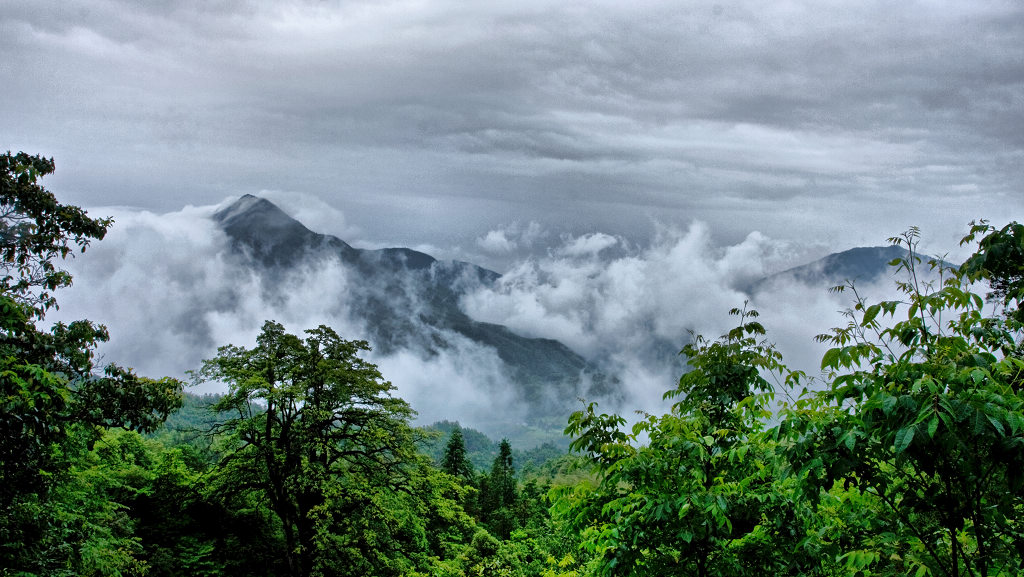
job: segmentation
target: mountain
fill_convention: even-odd
[[[786,270],[759,280],[747,287],[747,293],[752,294],[784,282],[797,282],[810,286],[831,287],[851,281],[860,286],[886,280],[897,275],[897,268],[889,264],[897,259],[902,259],[908,257],[908,248],[897,245],[881,247],[859,247],[828,255],[816,261]],[[933,276],[928,262],[933,259],[939,261],[944,268],[956,268],[953,264],[938,258],[919,254],[922,263],[918,268],[918,274],[925,277]]]
[[[896,259],[906,257],[908,252],[905,247],[894,245],[882,247],[859,247],[832,254],[813,262],[770,275],[741,288],[749,294],[755,294],[785,283],[796,282],[810,286],[819,286],[824,289],[851,281],[861,285],[883,280],[888,276],[892,276],[897,270],[888,263]]]
[[[272,287],[292,275],[301,275],[302,267],[336,258],[349,272],[344,289],[325,287],[322,298],[337,300],[359,316],[367,334],[346,336],[365,339],[382,355],[407,350],[428,358],[458,345],[460,338],[494,351],[507,370],[507,387],[528,406],[530,416],[541,421],[547,417],[564,417],[580,395],[614,395],[615,382],[596,371],[586,360],[556,340],[521,336],[501,325],[474,321],[459,308],[460,298],[468,291],[499,279],[500,274],[465,262],[438,260],[427,254],[406,248],[358,249],[338,238],[311,231],[268,200],[247,195],[212,216],[229,238],[235,255],[268,281],[262,284]]]
[[[499,281],[501,274],[466,262],[438,260],[427,254],[406,248],[359,249],[334,236],[314,232],[265,199],[247,195],[219,211],[212,217],[230,240],[233,255],[244,269],[260,277],[264,298],[286,297],[275,293],[304,280],[310,268],[343,264],[345,276],[338,286],[315,287],[311,293],[346,312],[358,329],[344,337],[366,339],[381,356],[411,354],[423,359],[453,359],[470,374],[475,392],[511,399],[526,407],[527,425],[558,424],[560,429],[568,412],[578,408],[577,398],[624,399],[623,385],[615,377],[603,374],[594,364],[556,340],[523,336],[503,325],[475,321],[459,308],[464,295]],[[863,285],[883,280],[896,272],[888,263],[907,254],[905,247],[858,247],[760,279],[742,288],[753,297],[796,282],[824,289],[851,280]],[[678,371],[686,370],[677,354],[680,342],[664,342],[659,350],[632,350],[637,358],[650,358],[652,363],[679,362]],[[658,340],[652,338],[648,346],[657,348]],[[453,388],[437,387],[453,395]]]

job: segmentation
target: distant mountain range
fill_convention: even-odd
[[[906,247],[893,245],[881,247],[860,247],[830,254],[819,260],[774,274],[758,280],[743,288],[749,294],[755,294],[765,289],[787,282],[796,282],[810,286],[831,287],[850,281],[860,284],[872,283],[881,280],[895,272],[895,267],[891,267],[889,263],[896,259],[903,258],[909,254]]]
[[[461,338],[494,351],[507,368],[508,386],[527,407],[530,415],[535,419],[560,418],[577,407],[578,396],[613,398],[620,394],[617,378],[603,374],[592,363],[556,340],[524,337],[501,325],[476,321],[460,310],[460,299],[471,290],[497,282],[501,274],[469,263],[438,260],[428,254],[405,248],[359,249],[334,236],[315,233],[265,199],[247,195],[214,214],[214,219],[228,236],[237,259],[264,279],[263,287],[286,286],[283,281],[301,273],[301,268],[322,259],[336,259],[350,272],[343,287],[323,287],[322,298],[339,300],[365,325],[365,335],[343,335],[367,340],[383,355],[405,350],[427,357],[441,353]],[[825,288],[851,279],[863,283],[877,281],[890,272],[889,262],[906,254],[906,248],[894,246],[851,249],[762,279],[740,289],[752,295],[782,282],[796,282]]]
[[[763,278],[743,288],[749,294],[753,295],[759,292],[776,288],[781,284],[796,282],[813,287],[829,288],[851,281],[861,286],[879,282],[889,282],[897,273],[897,267],[890,265],[894,260],[908,258],[909,252],[905,246],[892,245],[877,247],[859,247],[828,255],[816,261],[789,269]],[[944,267],[956,267],[952,263],[927,255],[917,254],[922,261],[917,270],[921,277],[929,277],[932,273],[928,260],[939,259]]]

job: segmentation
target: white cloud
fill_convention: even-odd
[[[416,411],[419,422],[432,423],[441,420],[458,420],[464,425],[496,436],[507,435],[523,424],[526,413],[525,406],[507,385],[506,368],[493,349],[486,348],[459,337],[452,337],[453,348],[440,355],[425,358],[414,352],[403,350],[387,355],[373,355],[369,358],[377,364],[387,379],[396,385],[397,395],[409,402]]]
[[[524,225],[518,221],[489,231],[484,235],[476,239],[476,245],[486,253],[507,257],[515,253],[522,254],[530,252],[540,240],[548,235],[539,222],[531,221]]]
[[[574,238],[570,238],[561,246],[557,250],[558,254],[571,257],[582,257],[587,256],[596,257],[604,250],[619,244],[619,239],[604,233],[591,233]]]
[[[477,239],[477,245],[486,252],[497,253],[509,253],[518,248],[518,244],[514,241],[509,239],[507,235],[507,231],[501,230],[493,230],[488,232],[485,236]]]
[[[268,199],[282,209],[290,216],[315,232],[336,236],[346,241],[359,238],[362,234],[361,229],[347,223],[344,213],[318,197],[304,192],[268,190],[262,190],[256,195]]]
[[[713,339],[731,329],[735,320],[726,313],[749,297],[739,289],[806,256],[803,249],[754,231],[736,244],[718,246],[709,225],[696,221],[684,230],[661,226],[650,246],[633,246],[610,234],[596,233],[560,237],[560,245],[521,259],[492,286],[478,286],[463,298],[461,306],[473,319],[505,325],[523,336],[557,339],[621,381],[625,394],[621,405],[604,398],[610,410],[660,409],[662,392],[674,386],[684,367],[678,353],[694,332]],[[116,221],[107,238],[69,262],[76,284],[59,295],[61,309],[50,320],[92,319],[108,325],[113,340],[99,349],[105,359],[135,367],[141,374],[183,376],[227,343],[251,347],[265,319],[277,320],[294,333],[326,323],[346,338],[363,339],[367,333],[359,312],[350,308],[354,291],[375,289],[362,286],[336,258],[311,259],[282,277],[261,277],[241,266],[229,250],[227,240],[209,217],[216,209],[210,205],[164,214],[122,208],[92,209],[93,216],[112,215]],[[498,434],[511,429],[525,415],[507,383],[507,369],[494,351],[451,332],[442,332],[446,345],[429,350],[407,349],[373,351],[371,358],[426,421],[450,417]],[[812,336],[846,323],[840,311],[851,305],[845,295],[829,295],[825,288],[780,281],[757,293],[752,303],[791,367],[816,375],[824,345],[813,343]],[[859,287],[870,301],[893,297],[891,282]],[[539,236],[534,225],[512,225],[519,238]],[[409,301],[409,322],[416,326],[418,303]],[[413,299],[412,292],[404,292],[394,298]],[[437,329],[411,327],[431,335]]]
[[[625,382],[627,388],[646,402],[671,387],[680,368],[675,355],[687,341],[689,329],[715,337],[728,328],[727,310],[742,305],[745,296],[735,288],[738,281],[760,275],[767,256],[777,252],[773,241],[754,233],[742,243],[722,251],[714,246],[707,226],[696,222],[687,231],[663,230],[658,241],[650,247],[604,258],[578,258],[582,255],[597,256],[602,250],[618,244],[615,238],[601,233],[568,238],[548,256],[528,259],[505,274],[493,288],[483,287],[463,298],[463,306],[472,317],[505,325],[522,334],[556,339],[615,374],[632,375],[638,382]]]
[[[661,394],[674,386],[683,369],[683,360],[676,355],[689,340],[691,331],[714,340],[739,322],[727,312],[743,306],[750,297],[739,289],[782,269],[802,263],[806,249],[753,232],[737,244],[721,247],[714,245],[708,225],[696,221],[686,230],[662,228],[651,246],[597,258],[578,258],[582,254],[594,256],[597,252],[576,250],[591,243],[590,235],[563,238],[563,245],[544,256],[525,260],[505,274],[494,287],[482,287],[462,299],[465,310],[475,318],[505,325],[525,335],[558,339],[598,365],[621,378],[628,396],[618,410],[627,411],[638,408],[655,411],[662,407]],[[853,305],[846,294],[830,294],[826,287],[779,281],[762,287],[747,306],[759,310],[770,341],[776,343],[790,367],[816,376],[825,345],[813,341],[814,336],[846,323],[842,311]],[[895,287],[889,278],[859,288],[870,302],[895,297]]]

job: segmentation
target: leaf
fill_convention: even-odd
[[[885,415],[890,415],[895,407],[897,403],[897,397],[892,395],[886,395],[882,402],[882,410]]]
[[[971,295],[975,308],[980,309],[983,307],[983,301],[981,296],[977,294],[971,294]]]
[[[895,438],[894,449],[897,454],[900,454],[905,451],[912,441],[914,436],[914,426],[908,426],[899,430],[896,434]]]
[[[822,359],[821,364],[821,369],[830,368],[835,368],[840,352],[839,348],[832,348],[825,353]]]
[[[855,431],[847,431],[844,436],[844,442],[847,448],[851,451],[854,449],[856,441]]]
[[[987,415],[988,419],[997,433],[1001,436],[1005,436],[1005,430],[1003,425],[1001,421],[992,415]]]
[[[1009,424],[1012,434],[1016,435],[1021,428],[1022,424],[1024,424],[1024,421],[1018,413],[1014,411],[1009,411],[1007,414],[1007,420]]]
[[[863,318],[861,322],[861,326],[866,326],[873,321],[878,314],[880,310],[880,304],[876,304],[868,307],[865,312]]]
[[[936,432],[939,424],[939,419],[937,416],[933,416],[930,422],[929,421],[927,432],[930,438],[934,438]]]

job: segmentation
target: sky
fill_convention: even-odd
[[[562,235],[609,234],[644,245],[662,228],[705,224],[716,246],[736,245],[753,232],[825,251],[878,243],[914,224],[937,249],[952,250],[971,219],[987,218],[997,223],[1024,218],[1024,6],[1015,0],[982,2],[789,0],[783,1],[506,2],[438,0],[351,1],[303,0],[185,2],[9,0],[0,13],[0,149],[52,155],[59,168],[45,183],[63,200],[98,210],[118,205],[163,214],[248,193],[273,195],[283,206],[317,215],[319,228],[365,246],[404,245],[480,262],[505,273],[523,254],[561,244]]]
[[[584,2],[241,0],[140,2],[132,0],[7,0],[0,11],[0,149],[53,156],[58,170],[42,182],[62,200],[116,220],[106,239],[69,263],[76,285],[61,294],[56,320],[91,318],[107,324],[113,337],[100,354],[147,374],[183,377],[224,343],[251,345],[264,319],[277,319],[294,333],[324,322],[359,338],[360,321],[323,291],[343,290],[351,271],[322,263],[305,267],[275,298],[253,273],[233,266],[227,240],[208,217],[244,193],[267,197],[314,231],[336,235],[359,247],[405,246],[486,266],[504,274],[500,282],[467,294],[459,305],[477,320],[503,324],[526,336],[558,339],[589,360],[608,364],[633,392],[626,405],[649,408],[678,377],[678,351],[693,332],[713,338],[731,327],[727,311],[748,297],[736,287],[836,250],[877,245],[912,226],[921,227],[921,250],[956,262],[970,250],[956,246],[971,220],[985,218],[998,225],[1024,217],[1024,4],[1016,0],[978,2],[789,0]],[[429,359],[406,352],[372,358],[426,419],[470,415],[479,423],[508,403],[480,391],[480,382],[500,382],[502,369],[492,353],[468,345]],[[841,310],[851,303],[818,287],[784,286],[753,304],[794,367],[814,372],[823,350],[810,337],[845,322]],[[864,288],[869,298],[889,298],[891,284]]]

